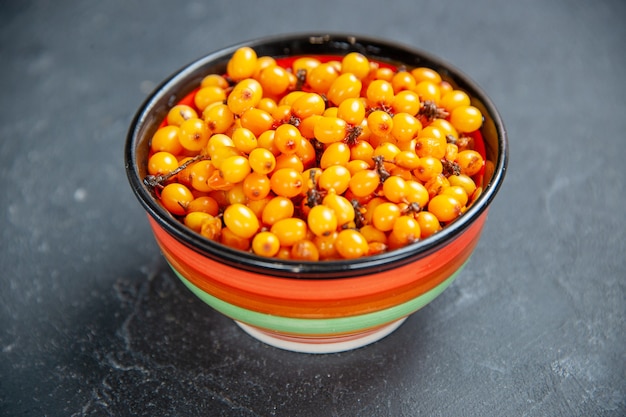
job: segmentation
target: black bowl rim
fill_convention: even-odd
[[[134,116],[128,131],[125,147],[125,168],[132,190],[148,214],[166,231],[183,244],[215,261],[250,272],[278,277],[306,279],[327,279],[356,277],[380,272],[408,264],[432,253],[455,239],[487,209],[501,186],[506,173],[508,162],[508,141],[507,132],[498,110],[483,89],[463,72],[444,60],[418,48],[385,39],[353,34],[325,33],[292,33],[259,38],[234,44],[203,56],[174,72],[149,94]],[[185,81],[205,66],[218,61],[226,61],[239,47],[248,46],[261,51],[265,48],[282,49],[285,56],[310,54],[306,52],[292,53],[292,49],[298,46],[315,48],[314,44],[334,48],[332,52],[327,50],[317,53],[327,55],[358,51],[373,59],[389,62],[390,53],[404,56],[395,62],[407,62],[406,57],[412,57],[418,63],[435,68],[449,75],[454,82],[483,104],[493,122],[498,136],[498,150],[491,179],[479,197],[462,216],[431,237],[418,241],[405,247],[377,255],[351,260],[336,260],[308,262],[271,259],[231,248],[205,238],[189,229],[165,210],[156,200],[149,189],[144,185],[136,164],[140,129],[156,106],[165,100],[171,105],[177,102],[198,85]]]

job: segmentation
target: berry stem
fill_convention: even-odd
[[[171,178],[179,173],[188,167],[192,164],[201,160],[207,160],[211,158],[207,155],[203,154],[199,154],[181,164],[181,165],[172,171],[166,174],[160,175],[148,175],[144,177],[143,184],[151,188],[155,188],[160,187]]]

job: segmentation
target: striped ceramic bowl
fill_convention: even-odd
[[[345,34],[297,34],[263,39],[232,46],[207,55],[186,66],[166,80],[151,94],[138,111],[129,129],[125,151],[126,170],[131,187],[145,209],[157,243],[176,276],[196,295],[214,309],[233,319],[246,333],[270,345],[294,351],[312,353],[330,353],[362,347],[384,337],[394,330],[409,316],[433,300],[453,282],[467,263],[478,242],[487,217],[488,208],[504,179],[508,152],[506,132],[496,108],[479,86],[457,69],[425,52],[391,42]],[[483,192],[461,217],[436,234],[400,249],[362,259],[313,262],[284,261],[264,258],[224,246],[194,233],[163,209],[143,180],[146,175],[150,139],[171,107],[184,100],[197,89],[203,77],[210,73],[224,73],[227,62],[234,51],[243,45],[253,47],[259,54],[286,60],[298,55],[315,56],[340,56],[352,51],[361,52],[371,60],[394,66],[426,66],[438,71],[445,80],[469,93],[473,105],[481,109],[485,119],[476,141],[486,160],[486,168],[478,180]]]

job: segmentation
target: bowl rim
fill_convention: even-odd
[[[126,138],[124,154],[126,173],[133,192],[147,213],[165,230],[192,250],[197,251],[215,260],[235,267],[264,275],[293,278],[316,279],[345,278],[374,273],[412,262],[431,253],[454,239],[488,208],[504,180],[508,163],[508,137],[502,118],[491,99],[475,81],[446,61],[423,50],[395,41],[354,34],[321,32],[317,33],[296,33],[275,35],[241,42],[216,50],[198,58],[174,72],[164,80],[150,93],[137,110],[131,122]],[[147,126],[153,126],[163,117],[155,118],[154,112],[165,105],[171,107],[196,88],[206,67],[225,64],[234,51],[243,46],[250,46],[261,56],[265,50],[282,51],[283,55],[272,53],[276,57],[313,54],[304,50],[319,50],[318,55],[341,55],[355,50],[377,61],[408,64],[406,59],[411,58],[415,65],[422,64],[444,73],[485,108],[496,130],[498,146],[492,175],[481,194],[463,215],[434,235],[398,249],[380,254],[351,260],[297,261],[268,258],[231,248],[203,237],[189,229],[160,205],[140,176],[138,165],[138,145],[144,140],[142,134]]]

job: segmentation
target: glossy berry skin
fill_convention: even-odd
[[[224,212],[223,218],[226,226],[234,233],[238,236],[244,238],[252,238],[258,230],[260,225],[258,219],[252,210],[244,205],[239,203],[228,205]]]

